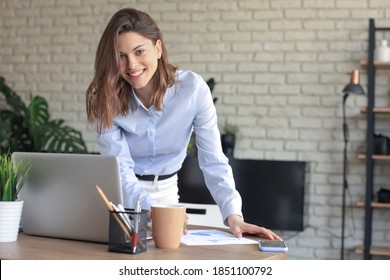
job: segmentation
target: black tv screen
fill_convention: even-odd
[[[304,225],[304,196],[305,174],[305,162],[299,161],[250,160],[244,159],[236,159],[230,158],[229,162],[232,167],[237,189],[241,195],[243,202],[243,206],[242,210],[245,221],[275,230],[280,230],[303,231]],[[214,200],[211,196],[205,184],[203,175],[198,165],[198,161],[196,157],[187,157],[183,164],[182,168],[178,174],[178,181],[180,201],[184,203],[215,204]]]

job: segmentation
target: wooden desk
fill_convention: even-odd
[[[136,255],[131,254],[111,252],[108,251],[108,244],[96,243],[43,237],[33,236],[20,233],[16,242],[4,243],[0,243],[0,259],[6,259],[25,260],[29,259],[48,260],[111,260],[115,259],[154,260],[217,260],[221,259],[228,260],[281,259],[286,259],[286,253],[261,252],[258,248],[257,244],[241,245],[226,245],[204,246],[188,246],[181,244],[179,248],[174,250],[162,249],[157,249],[154,244],[153,240],[149,240],[147,244],[147,251]],[[255,240],[260,239],[257,237],[247,237]]]

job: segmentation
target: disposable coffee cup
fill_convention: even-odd
[[[156,205],[152,205],[151,208],[152,230],[153,238],[156,248],[167,249],[175,249],[179,248],[181,239],[183,232],[186,209],[183,205],[167,204],[160,204]]]

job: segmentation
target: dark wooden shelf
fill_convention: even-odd
[[[390,114],[390,107],[375,107],[374,109],[373,107],[373,112],[379,114]],[[368,108],[364,107],[360,109],[360,112],[363,113],[367,113],[367,109]]]
[[[389,208],[390,210],[390,203],[373,202],[371,202],[371,206],[375,208]],[[363,207],[365,206],[365,202],[363,201],[359,201],[355,203],[355,206],[359,207]]]
[[[384,247],[377,247],[371,246],[369,251],[371,255],[384,256],[390,256],[390,248]],[[364,248],[363,246],[359,246],[355,248],[355,253],[359,254],[363,254],[364,250]]]
[[[362,246],[355,248],[355,252],[363,255],[365,259],[371,259],[371,255],[386,256],[390,256],[390,248],[376,247],[372,245],[373,225],[373,220],[372,213],[374,209],[377,210],[382,208],[390,209],[390,204],[388,205],[384,203],[373,202],[374,180],[375,174],[374,169],[375,161],[390,161],[390,155],[382,155],[376,154],[372,155],[367,151],[358,155],[358,158],[365,160],[366,170],[366,174],[365,191],[367,195],[364,199],[364,202],[358,202],[356,206],[363,207],[365,212],[364,219],[364,238]],[[369,21],[368,60],[359,61],[361,68],[365,68],[367,71],[368,84],[367,89],[367,107],[361,109],[361,112],[366,114],[367,120],[367,137],[366,141],[372,146],[374,142],[375,126],[375,117],[379,114],[390,114],[390,108],[386,107],[375,107],[375,92],[376,74],[377,70],[385,70],[380,75],[388,75],[390,68],[390,61],[381,61],[375,60],[376,31],[390,31],[390,27],[376,27],[374,18],[370,18]],[[386,164],[383,162],[379,163],[382,164]]]

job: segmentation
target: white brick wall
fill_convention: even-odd
[[[218,97],[217,108],[221,125],[227,120],[240,126],[235,157],[242,158],[291,160],[308,161],[306,208],[307,229],[288,239],[290,259],[339,259],[341,214],[342,172],[342,88],[349,80],[348,72],[359,67],[358,61],[367,58],[368,18],[375,17],[378,24],[390,26],[390,1],[381,0],[276,0],[270,1],[240,0],[199,0],[193,1],[165,0],[0,0],[0,73],[14,89],[27,100],[29,94],[45,96],[48,100],[53,118],[63,118],[71,125],[81,130],[91,151],[97,151],[95,139],[86,122],[85,105],[85,91],[93,74],[94,55],[100,35],[112,14],[120,8],[131,6],[149,12],[158,22],[165,36],[171,62],[182,68],[194,70],[207,79],[213,76],[218,83],[213,94]],[[366,127],[365,116],[359,113],[359,107],[366,105],[366,99],[361,97],[349,97],[347,107],[351,143],[349,151],[350,167],[350,190],[353,202],[364,197],[365,173],[364,162],[355,159],[357,152],[364,150],[365,131]],[[346,249],[350,250],[363,242],[364,220],[363,209],[348,209]],[[376,210],[374,217],[376,226],[373,235],[373,244],[390,244],[389,211]],[[388,71],[378,78],[378,105],[390,106]],[[383,187],[389,187],[390,165],[385,163],[375,170],[377,182]],[[384,133],[390,134],[387,118],[382,118],[377,125]],[[356,259],[362,258],[348,250],[347,258]],[[366,71],[362,70],[362,82],[366,86]],[[280,233],[287,237],[293,233]]]

